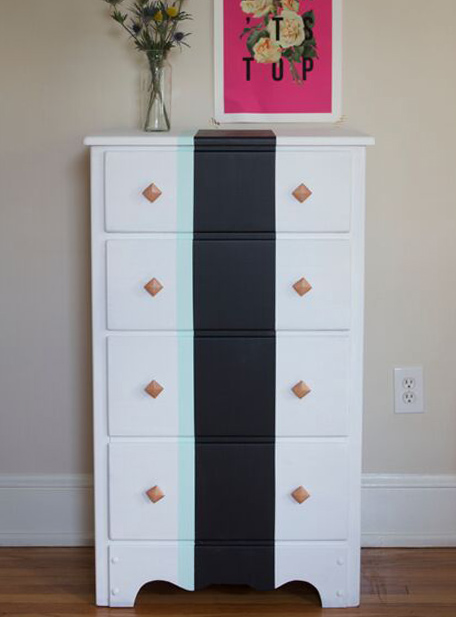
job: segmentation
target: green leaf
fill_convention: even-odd
[[[304,23],[307,27],[312,28],[315,26],[315,15],[314,10],[310,10],[310,11],[305,12],[302,16]]]
[[[123,25],[127,19],[128,16],[126,14],[122,14],[118,9],[114,9],[112,15],[113,19],[117,22]]]
[[[292,53],[292,60],[299,63],[303,55],[304,50],[304,46],[302,45],[303,46],[294,47]]]
[[[249,33],[252,29],[252,28],[245,27],[247,28],[244,28],[240,36],[240,38],[242,38],[246,35],[245,34]]]
[[[316,49],[314,45],[311,45],[306,42],[303,46],[303,50],[302,55],[303,58],[314,58],[318,57],[318,55]]]

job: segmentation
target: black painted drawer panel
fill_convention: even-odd
[[[273,437],[275,432],[276,341],[274,336],[250,338],[246,337],[196,337],[194,341],[195,401],[195,432],[200,437]]]
[[[254,240],[196,240],[193,244],[194,330],[264,330],[275,331],[275,272],[276,246],[274,240]]]
[[[254,132],[249,134],[243,133],[215,131],[201,131],[195,136],[194,183],[194,232],[275,232],[276,137],[271,131]]]
[[[195,506],[196,516],[195,542],[225,541],[266,542],[274,540],[274,519],[275,505],[274,467],[275,451],[274,440],[269,443],[245,444],[196,443],[196,502]]]
[[[194,232],[275,232],[275,154],[263,152],[201,152],[195,151],[194,221]]]

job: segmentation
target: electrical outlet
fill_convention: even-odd
[[[423,367],[410,367],[408,368],[395,368],[394,373],[395,399],[395,413],[424,413],[424,396]]]

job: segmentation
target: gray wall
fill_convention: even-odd
[[[4,4],[0,24],[0,317],[0,474],[80,474],[91,471],[89,276],[89,199],[88,154],[81,144],[84,135],[107,128],[134,128],[137,120],[137,56],[107,15],[107,6],[97,0],[25,0]],[[440,0],[431,6],[424,0],[344,0],[344,111],[349,124],[376,135],[377,146],[369,152],[368,173],[365,423],[365,472],[456,473],[456,380],[454,376],[454,351],[456,347],[456,222],[455,205],[456,81],[454,77],[456,2]],[[179,127],[207,127],[213,112],[212,47],[212,0],[188,0],[188,10],[194,14],[192,48],[174,56],[174,126]],[[425,365],[427,412],[424,416],[397,416],[393,415],[392,368],[410,364]]]

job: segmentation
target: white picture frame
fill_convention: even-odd
[[[225,113],[224,108],[224,26],[223,22],[224,12],[224,0],[214,0],[214,67],[215,103],[214,118],[219,124],[232,123],[301,123],[305,122],[314,123],[336,123],[342,119],[342,0],[333,0],[332,87],[332,113],[267,113],[263,114],[253,113]]]

